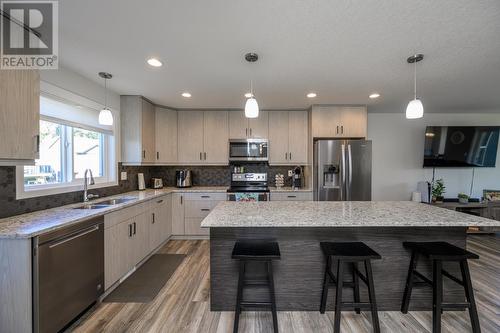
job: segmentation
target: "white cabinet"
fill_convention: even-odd
[[[155,124],[156,122],[155,132],[156,162],[159,164],[175,164],[178,160],[178,141],[177,111],[159,107],[156,107],[155,112]]]
[[[367,110],[365,106],[313,106],[311,118],[312,120],[312,136],[315,138],[365,138],[367,134]]]
[[[184,207],[184,195],[181,193],[173,193],[172,196],[172,235],[185,235]]]
[[[203,130],[204,124],[203,111],[180,111],[178,114],[178,144],[179,146],[178,151],[179,163],[194,164],[201,164],[203,160],[203,145],[204,135]]]
[[[131,261],[128,248],[130,247],[131,227],[133,223],[133,219],[128,219],[108,228],[105,226],[104,234],[105,254],[105,289],[107,289],[123,276],[131,269],[129,264]]]
[[[14,164],[22,164],[27,162],[31,162],[39,157],[39,126],[40,112],[39,108],[40,90],[40,82],[38,70],[0,70],[0,162],[14,162]]]
[[[270,195],[270,200],[273,201],[312,201],[313,199],[313,193],[311,192],[295,192],[292,191],[288,192],[271,192]]]
[[[269,164],[307,164],[308,156],[307,152],[308,144],[308,115],[307,111],[273,111],[269,113],[269,145],[270,153]]]
[[[260,111],[258,118],[246,118],[243,111],[229,111],[229,138],[232,139],[257,138],[263,138],[267,139],[269,134],[269,124],[268,119],[269,111]]]
[[[151,216],[149,232],[149,250],[152,251],[159,247],[163,242],[171,236],[171,231],[172,227],[171,220],[171,195],[152,200],[150,206],[151,212]]]
[[[155,110],[153,104],[146,100],[141,96],[121,96],[120,114],[121,124],[122,157],[122,161],[126,163],[138,163],[151,164],[156,161],[155,132]]]
[[[180,111],[178,114],[178,151],[179,163],[184,164],[219,164],[228,165],[228,118],[226,111]]]

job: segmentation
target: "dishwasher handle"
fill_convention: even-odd
[[[85,229],[80,232],[69,237],[65,238],[50,245],[49,246],[51,249],[58,246],[70,241],[81,237],[88,234],[96,231],[99,229],[99,225],[96,225],[89,228]]]

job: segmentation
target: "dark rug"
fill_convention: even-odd
[[[108,303],[116,302],[119,303],[147,303],[152,301],[173,274],[186,256],[182,254],[155,254],[130,276],[109,295],[102,301]]]

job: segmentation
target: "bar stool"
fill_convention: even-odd
[[[247,308],[270,308],[272,312],[274,333],[278,333],[278,324],[276,308],[274,283],[272,261],[280,259],[280,252],[278,243],[267,241],[237,241],[232,252],[232,258],[239,260],[239,272],[235,315],[233,333],[238,332],[239,318],[242,309]],[[270,302],[265,302],[247,301],[243,300],[243,289],[246,287],[255,287],[258,286],[267,286],[269,290]],[[257,279],[246,279],[246,264],[251,261],[256,261],[264,263],[266,267],[266,276],[263,280]]]
[[[340,330],[341,310],[345,308],[354,308],[358,315],[361,309],[370,309],[372,316],[372,323],[374,332],[379,333],[380,329],[375,294],[371,264],[371,259],[382,259],[379,254],[362,242],[321,242],[320,246],[323,253],[326,257],[326,266],[324,276],[320,313],[325,314],[328,289],[332,284],[336,286],[334,333],[338,333]],[[368,289],[369,302],[360,302],[359,283],[359,278],[365,283]],[[345,287],[353,287],[354,302],[342,302],[342,289]],[[350,264],[352,269],[352,281],[344,281],[344,264]],[[358,262],[364,262],[366,276],[358,270]],[[331,267],[336,263],[337,267],[337,274],[335,278]]]
[[[441,333],[441,315],[444,310],[463,310],[468,308],[473,332],[480,333],[480,326],[472,287],[467,259],[479,259],[479,256],[464,249],[455,246],[446,242],[403,242],[404,247],[411,250],[411,257],[401,310],[403,313],[407,314],[412,290],[414,286],[425,286],[430,285],[433,290],[433,333]],[[458,284],[463,285],[467,302],[463,303],[443,303],[443,283],[442,279],[443,275]],[[421,254],[432,261],[432,281],[416,270],[418,261]],[[457,278],[442,268],[443,261],[455,262],[459,263],[461,271],[462,279]],[[414,281],[415,276],[422,281]]]

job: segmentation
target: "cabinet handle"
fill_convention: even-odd
[[[156,155],[158,161],[159,159],[159,152],[156,153],[157,157]]]
[[[201,195],[201,198],[210,198],[210,196],[208,195]]]
[[[210,209],[204,208],[202,208],[201,211],[210,211]]]
[[[285,153],[285,159],[287,160],[288,159],[288,155],[286,151]]]
[[[336,134],[339,134],[339,127],[337,124],[336,129]]]
[[[296,198],[296,196],[294,195],[289,195],[286,197],[291,198]]]
[[[162,200],[157,201],[158,204],[161,204],[163,202],[163,198]]]
[[[38,153],[40,152],[40,135],[35,135],[35,152]]]
[[[200,156],[199,159],[202,160],[202,152],[200,152]]]
[[[155,222],[155,213],[152,213],[152,224],[156,223]]]
[[[147,158],[146,157],[146,152],[147,151],[143,150],[143,159]]]
[[[183,202],[183,197],[181,194],[180,199],[180,203],[182,206]]]
[[[136,222],[134,222],[133,225],[133,233],[135,236],[136,232]]]
[[[129,226],[129,237],[132,237],[132,224],[127,225]]]
[[[204,152],[204,160],[206,160],[206,156],[207,156],[206,152]]]
[[[341,127],[341,134],[343,134],[344,133],[343,124]]]
[[[293,153],[289,152],[289,157],[290,161],[292,158],[292,154]]]

